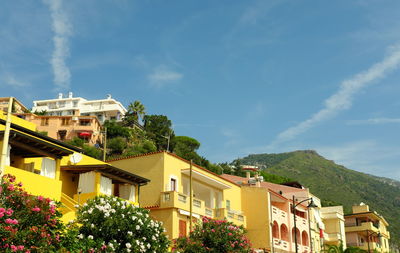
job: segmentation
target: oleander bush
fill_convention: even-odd
[[[189,233],[189,237],[180,237],[174,241],[174,248],[171,250],[176,253],[201,253],[205,252],[212,253],[246,253],[253,252],[250,242],[245,236],[245,230],[242,226],[238,226],[226,220],[214,220],[203,216],[202,222],[196,225],[193,231]]]
[[[77,213],[77,220],[73,223],[69,225],[68,234],[69,238],[76,238],[77,240],[69,240],[70,244],[66,247],[72,252],[147,252],[164,253],[168,251],[169,241],[164,233],[164,229],[161,222],[153,221],[149,216],[149,210],[136,207],[124,200],[113,196],[99,196],[90,200],[80,208]]]
[[[40,196],[34,196],[27,193],[22,187],[22,183],[16,183],[16,177],[8,174],[3,176],[0,186],[0,252],[58,252],[62,247],[63,234],[65,226],[60,220],[61,214],[57,208],[60,204],[54,202],[47,198]]]

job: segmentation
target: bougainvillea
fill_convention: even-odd
[[[99,196],[90,200],[78,210],[76,223],[70,225],[69,234],[75,236],[77,245],[68,247],[73,251],[74,248],[79,249],[85,252],[145,252],[164,253],[168,251],[169,241],[164,233],[164,229],[160,222],[154,221],[150,218],[148,210],[136,207],[124,200],[113,196]]]
[[[3,176],[0,186],[0,252],[57,252],[61,247],[61,239],[64,229],[64,225],[60,220],[61,214],[57,209],[59,204],[41,196],[34,196],[27,193],[22,187],[22,183],[17,183],[14,176],[8,174]]]
[[[192,232],[191,231],[188,237],[181,237],[174,241],[174,245],[173,252],[190,253],[201,253],[205,252],[212,253],[245,253],[252,252],[250,241],[244,235],[245,231],[243,226],[237,226],[234,224],[225,220],[215,220],[204,217],[201,223],[197,224]]]

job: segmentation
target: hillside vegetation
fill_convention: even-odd
[[[278,175],[284,177],[289,177],[301,183],[322,200],[323,205],[332,205],[339,204],[344,206],[345,213],[350,213],[352,204],[367,203],[373,211],[374,210],[383,215],[390,225],[389,229],[391,233],[391,243],[400,244],[400,182],[390,179],[374,176],[348,169],[331,161],[326,159],[315,152],[316,151],[296,151],[287,153],[275,154],[253,154],[238,160],[241,164],[257,165],[263,167],[265,172]]]

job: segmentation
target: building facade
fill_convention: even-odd
[[[55,139],[63,141],[71,140],[76,137],[83,139],[87,144],[92,145],[99,144],[103,143],[103,138],[104,138],[101,124],[98,119],[94,116],[58,116],[38,115],[30,113],[16,113],[17,116],[37,125],[37,131],[44,133],[48,136]]]
[[[12,113],[24,113],[29,112],[29,109],[25,107],[22,103],[15,98],[13,98]],[[11,98],[7,97],[1,97],[0,100],[0,111],[7,112],[8,108],[9,100]]]
[[[323,238],[324,240],[324,244],[330,245],[334,245],[338,246],[342,243],[345,249],[346,247],[346,242],[345,223],[343,210],[343,206],[334,206],[330,207],[322,207],[320,210],[321,217],[323,221],[324,225],[324,234]]]
[[[96,116],[101,123],[104,123],[105,120],[113,120],[120,121],[123,117],[127,111],[123,105],[119,102],[111,97],[111,95],[107,95],[107,99],[90,100],[80,97],[73,97],[73,93],[69,92],[68,96],[64,97],[62,93],[59,93],[58,98],[54,99],[42,100],[37,100],[33,102],[34,105],[31,112],[44,112],[51,116]]]
[[[389,252],[389,244],[390,234],[387,229],[388,223],[384,218],[376,212],[370,210],[368,205],[362,203],[359,205],[352,207],[352,214],[345,215],[345,222],[346,240],[348,246],[355,246],[360,248],[369,252]]]
[[[150,209],[150,213],[153,218],[163,222],[167,235],[172,239],[187,235],[190,230],[190,206],[192,206],[192,223],[194,223],[203,217],[208,217],[216,219],[226,219],[238,225],[246,226],[246,215],[242,212],[241,197],[241,190],[240,186],[194,164],[192,166],[192,173],[190,172],[190,162],[173,154],[163,151],[109,161],[111,165],[118,167],[151,180],[149,184],[140,191],[141,206]],[[190,186],[192,186],[193,197],[192,204],[190,201]],[[190,173],[193,177],[190,181]]]
[[[314,249],[311,243],[312,234],[311,232],[309,207],[307,209],[307,203],[303,204],[299,204],[303,199],[307,199],[309,194],[307,189],[302,189],[265,182],[261,182],[255,178],[251,178],[248,173],[247,178],[224,174],[222,177],[241,185],[242,193],[242,210],[247,214],[247,235],[255,248],[263,249],[269,252],[277,252],[281,253],[292,252],[296,252],[296,242],[298,251],[303,253],[310,252],[320,252]],[[296,206],[295,215],[293,212],[293,195],[295,198],[294,202]],[[296,226],[293,220],[296,219]]]
[[[61,211],[63,215],[62,220],[67,222],[75,218],[76,206],[84,203],[89,199],[96,196],[105,195],[117,196],[130,202],[134,205],[139,206],[139,195],[140,187],[147,184],[149,180],[96,159],[80,154],[80,149],[37,132],[36,125],[20,118],[12,115],[11,119],[10,136],[7,145],[3,174],[13,174],[17,180],[22,182],[26,191],[32,195],[43,196],[62,203]],[[0,110],[0,150],[3,154],[2,148],[5,134],[6,116]]]

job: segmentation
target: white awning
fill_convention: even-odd
[[[190,212],[180,209],[178,209],[179,213],[183,215],[190,216]],[[200,215],[192,212],[192,216],[198,219],[200,219]]]
[[[209,176],[204,173],[200,173],[199,171],[193,169],[192,172],[192,177],[197,180],[203,182],[207,184],[223,190],[225,189],[229,189],[232,187],[222,182],[220,182],[224,180],[222,178],[221,180],[221,181],[217,180]],[[181,172],[186,175],[189,176],[190,176],[190,169],[183,169]]]

